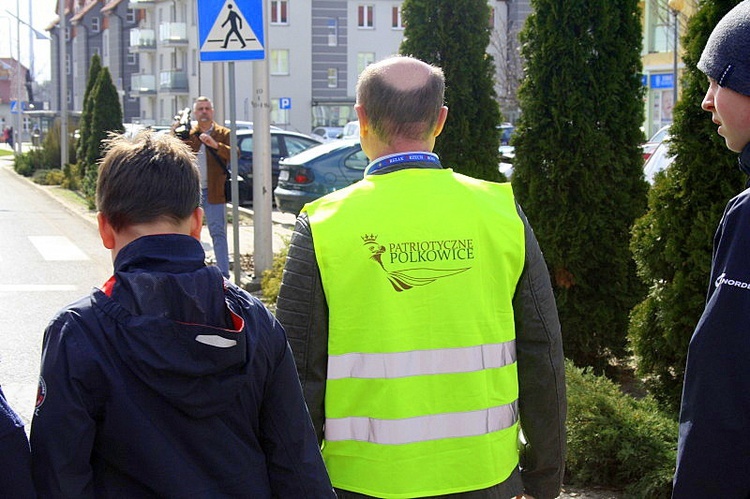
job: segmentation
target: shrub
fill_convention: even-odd
[[[32,178],[35,183],[42,185],[62,185],[65,178],[63,171],[58,168],[56,169],[42,169],[35,171]]]
[[[264,300],[271,304],[275,304],[279,293],[283,270],[285,264],[288,251],[288,241],[285,241],[285,244],[279,253],[275,254],[273,260],[271,268],[263,272],[261,280],[261,288]]]
[[[659,410],[657,403],[650,395],[640,400],[623,393],[616,384],[608,379],[578,368],[567,360],[566,369],[568,397],[568,444],[567,471],[569,483],[579,485],[597,485],[624,488],[628,497],[668,498],[671,493],[671,484],[675,466],[678,424]]]
[[[42,150],[38,149],[32,149],[25,153],[15,156],[14,170],[19,174],[27,177],[31,177],[35,171],[45,168],[44,154]]]

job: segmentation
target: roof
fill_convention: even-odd
[[[83,6],[76,14],[71,17],[71,22],[79,21],[89,12],[96,6],[99,4],[99,0],[87,0]]]
[[[107,13],[115,9],[123,0],[110,0],[101,10],[102,13]]]

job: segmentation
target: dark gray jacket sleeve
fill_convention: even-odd
[[[518,210],[525,227],[526,249],[524,269],[514,297],[513,306],[515,315],[519,388],[519,403],[521,427],[527,443],[522,451],[521,468],[525,492],[538,499],[558,497],[562,485],[566,448],[565,420],[567,409],[564,364],[560,323],[558,316],[549,273],[537,240],[520,206]]]
[[[321,278],[315,255],[310,226],[307,214],[303,213],[298,218],[291,238],[277,303],[276,315],[286,331],[293,353],[304,395],[319,443],[323,436],[325,383],[327,371],[328,309],[323,291]]]

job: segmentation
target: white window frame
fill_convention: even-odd
[[[95,16],[91,18],[91,29],[93,33],[99,33],[101,30],[101,19],[97,16]]]
[[[374,4],[359,4],[357,7],[357,24],[359,29],[374,29]]]
[[[288,0],[271,0],[270,4],[269,23],[272,25],[289,25],[289,4]],[[274,14],[276,17],[276,21],[273,21]]]
[[[278,76],[287,76],[290,74],[289,61],[289,49],[272,49],[270,53],[269,70],[271,75]]]
[[[328,68],[327,73],[328,74],[327,79],[327,88],[338,88],[338,68]]]
[[[375,52],[357,52],[357,75],[361,74],[364,69],[369,65],[375,62],[375,58],[376,56]]]
[[[404,27],[402,15],[402,4],[392,5],[391,25],[392,30],[404,30]],[[394,14],[396,17],[396,23],[394,24],[393,20]]]

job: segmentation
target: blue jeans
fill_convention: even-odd
[[[214,253],[217,265],[225,277],[229,278],[229,265],[228,246],[226,228],[226,208],[225,204],[218,204],[208,203],[207,198],[208,189],[202,189],[202,204],[205,214],[207,225],[212,241]]]

